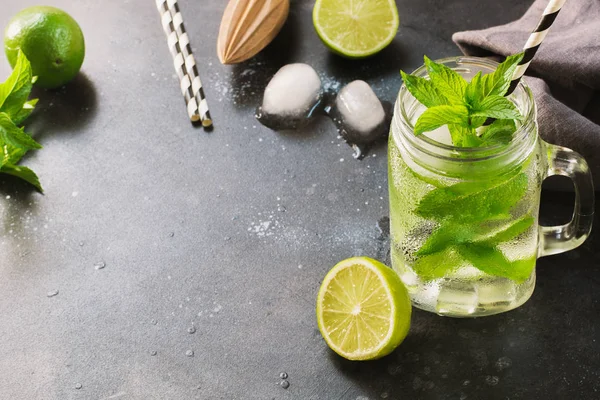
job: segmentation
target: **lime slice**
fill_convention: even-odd
[[[379,52],[391,42],[397,33],[399,22],[398,11],[394,0],[316,0],[313,12],[313,24],[321,40],[334,52],[352,58],[363,58]]]
[[[318,326],[323,337],[331,349],[341,356],[350,360],[370,360],[382,357],[390,353],[404,340],[410,327],[411,305],[407,290],[394,271],[376,260],[364,257],[354,257],[342,261],[333,267],[326,276],[319,290],[316,309]]]

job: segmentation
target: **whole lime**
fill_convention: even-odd
[[[22,50],[31,63],[33,75],[38,76],[37,85],[46,88],[57,88],[72,80],[80,70],[85,54],[85,46],[83,34],[79,25],[69,14],[57,8],[46,6],[33,6],[25,9],[16,14],[10,21],[6,29],[4,40],[5,52],[11,67],[16,64],[18,49]]]

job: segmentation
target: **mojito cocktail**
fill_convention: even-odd
[[[392,265],[407,287],[414,306],[448,316],[477,316],[494,314],[512,309],[524,303],[534,290],[536,260],[550,239],[539,236],[538,215],[541,184],[553,167],[557,151],[574,152],[547,144],[538,137],[534,99],[529,89],[522,83],[508,98],[520,115],[518,119],[494,122],[495,126],[513,124],[511,129],[491,133],[490,122],[477,121],[471,137],[461,136],[460,118],[443,115],[424,119],[445,118],[453,122],[440,126],[439,121],[429,124],[430,131],[415,134],[416,129],[424,123],[418,119],[428,110],[404,85],[398,97],[389,140],[389,180]],[[441,60],[440,64],[450,67],[469,82],[493,72],[498,64],[474,57]],[[465,127],[473,119],[482,117],[469,106]],[[456,106],[440,103],[432,105],[445,112]],[[571,242],[548,254],[566,250],[579,244]],[[428,69],[423,67],[414,73],[427,78]],[[589,230],[588,225],[578,237],[585,239]],[[487,132],[499,136],[485,142]],[[469,140],[468,146],[457,146],[456,142]],[[584,165],[585,161],[577,159],[573,165]],[[490,115],[505,115],[491,110]],[[435,102],[425,97],[424,102]],[[512,136],[502,138],[508,132]],[[405,85],[410,77],[405,76]]]

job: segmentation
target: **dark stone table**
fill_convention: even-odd
[[[503,315],[471,320],[450,319],[415,310],[409,337],[393,354],[377,362],[353,363],[339,358],[327,348],[317,329],[313,308],[320,281],[333,264],[351,255],[386,257],[376,222],[388,213],[385,143],[380,145],[363,161],[352,160],[351,149],[338,139],[332,122],[322,118],[300,133],[276,133],[257,124],[252,113],[269,78],[282,64],[299,61],[311,63],[331,89],[358,78],[367,80],[383,100],[393,101],[400,85],[399,70],[417,68],[424,52],[433,58],[458,54],[450,39],[452,32],[508,22],[524,12],[531,0],[399,0],[401,27],[393,45],[372,59],[352,62],[330,54],[314,34],[311,18],[312,1],[293,1],[289,19],[279,38],[257,58],[238,66],[221,66],[215,54],[216,36],[225,1],[182,1],[181,5],[200,67],[216,128],[210,133],[190,126],[153,0],[81,1],[56,0],[49,2],[70,12],[82,25],[88,46],[82,75],[62,91],[36,93],[41,101],[27,128],[45,148],[31,154],[22,162],[37,171],[46,191],[44,196],[9,176],[0,176],[0,396],[1,400],[74,399],[352,399],[600,399],[599,283],[600,272],[597,234],[576,251],[539,260],[538,286],[531,300],[521,308]],[[572,194],[544,193],[542,219],[550,224],[569,219]],[[32,0],[3,1],[0,27],[20,8],[38,3]],[[289,389],[280,387],[280,372],[288,373]],[[0,77],[8,76],[9,66],[1,60]]]

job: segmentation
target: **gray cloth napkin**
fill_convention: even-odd
[[[550,143],[568,147],[582,154],[588,163],[594,177],[595,188],[600,190],[600,0],[568,0],[558,15],[528,69],[525,80],[534,93],[538,109],[539,132],[543,139]],[[465,54],[476,56],[505,56],[520,52],[530,33],[536,26],[549,0],[536,0],[528,11],[518,20],[504,25],[476,31],[458,32],[453,35],[453,40]]]

